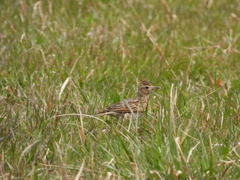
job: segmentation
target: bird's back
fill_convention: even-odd
[[[122,114],[129,113],[141,113],[146,109],[148,102],[148,98],[146,97],[134,97],[136,98],[126,99],[122,101],[112,105],[105,109],[102,109],[98,111],[97,116],[104,115],[107,113],[108,115],[119,114],[124,113]]]

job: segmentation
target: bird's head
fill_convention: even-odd
[[[158,89],[160,88],[156,86],[153,86],[148,80],[144,79],[140,81],[142,82],[141,83],[138,89],[138,96],[141,97],[145,96],[149,96],[149,95],[153,90]]]

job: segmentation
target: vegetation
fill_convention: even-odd
[[[4,0],[1,2],[0,45],[1,58],[0,75],[0,179],[147,179],[240,179],[240,80],[240,5],[238,1],[192,1],[160,0],[97,1],[87,0],[62,1],[53,0],[43,1],[27,0],[10,1]],[[105,107],[124,98],[130,98],[136,95],[137,83],[145,77],[153,84],[161,87],[151,98],[149,111],[141,119],[120,121],[110,117],[93,117],[96,109]]]

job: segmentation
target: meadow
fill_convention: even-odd
[[[172,0],[113,0],[75,0],[71,1],[57,0],[40,1],[32,0],[2,0],[0,7],[0,58],[0,179],[61,179],[65,180],[84,179],[144,179],[148,180],[157,179],[206,180],[219,179],[223,180],[240,179],[240,12],[240,1],[210,0],[197,1],[189,0],[182,1]],[[123,99],[135,97],[139,81],[146,78],[153,84],[161,87],[151,97],[148,111],[140,119],[127,119],[120,121],[108,116],[94,117],[96,109],[106,107]]]

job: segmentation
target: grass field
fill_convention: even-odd
[[[182,1],[172,0],[149,0],[105,1],[81,0],[77,1],[51,0],[46,1],[24,0],[13,1],[2,0],[0,7],[0,53],[1,57],[0,108],[0,179],[61,179],[65,180],[82,179],[190,179],[194,180],[219,179],[225,180],[240,179],[240,12],[240,1],[210,0],[197,1],[189,0]],[[110,117],[93,117],[97,108],[103,108],[124,98],[135,97],[139,80],[147,77],[154,85],[162,87],[152,95],[148,113],[139,119],[119,121]]]

